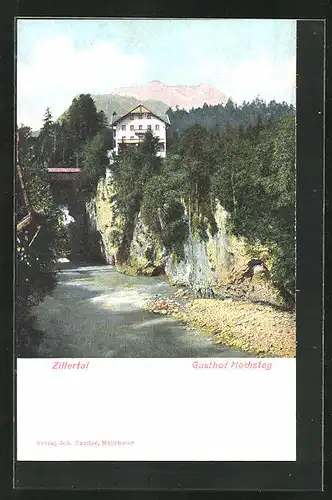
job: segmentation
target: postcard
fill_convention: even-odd
[[[150,461],[296,461],[296,286],[295,282],[296,214],[296,20],[194,19],[21,19],[17,19],[16,184],[16,293],[15,316],[17,371],[17,461]]]

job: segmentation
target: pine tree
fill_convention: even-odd
[[[84,147],[87,141],[92,139],[95,135],[105,129],[106,125],[105,115],[102,111],[98,113],[94,102],[90,94],[82,94],[73,99],[72,103],[67,112],[66,115],[65,127],[66,133],[70,138],[70,142],[69,147],[72,153],[71,156],[71,160],[72,166],[80,167],[82,160]]]
[[[56,139],[55,126],[50,109],[47,106],[44,116],[43,122],[43,126],[40,132],[38,139],[38,154],[41,164],[45,169],[53,167],[54,163],[54,157],[56,146]]]

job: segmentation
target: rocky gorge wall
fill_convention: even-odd
[[[201,291],[208,290],[222,284],[230,282],[237,270],[243,268],[251,257],[256,254],[260,249],[249,248],[243,240],[237,238],[227,230],[227,213],[218,204],[215,216],[217,227],[217,231],[214,235],[208,234],[204,241],[190,231],[189,236],[184,245],[184,255],[181,259],[170,253],[157,242],[144,224],[140,215],[136,217],[130,244],[129,257],[125,263],[119,261],[119,251],[123,237],[124,223],[115,213],[113,200],[114,192],[111,175],[107,173],[106,177],[99,181],[95,197],[86,204],[89,238],[95,242],[99,239],[99,247],[106,263],[117,266],[129,274],[156,275],[165,273],[171,284],[179,285]]]
[[[114,205],[112,199],[114,195],[113,188],[109,172],[105,178],[100,179],[98,183],[95,197],[90,200],[86,203],[87,225],[88,239],[93,241],[98,240],[99,244],[100,252],[107,264],[115,265],[115,258],[118,248],[117,236],[121,231],[121,226],[120,222],[114,213]],[[97,251],[94,244],[91,250],[93,252]]]

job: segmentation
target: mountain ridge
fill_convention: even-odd
[[[164,102],[168,107],[175,108],[177,107],[188,110],[192,108],[202,107],[205,103],[209,105],[225,104],[228,101],[226,95],[218,89],[207,83],[202,83],[193,86],[175,85],[168,85],[158,80],[154,80],[145,85],[114,88],[113,94],[125,97],[134,97],[140,101],[153,100]]]
[[[103,110],[109,122],[111,121],[114,112],[120,116],[125,114],[129,111],[137,106],[142,103],[148,108],[156,115],[164,115],[169,108],[167,104],[161,101],[149,99],[147,100],[139,100],[134,97],[130,96],[120,96],[111,92],[110,94],[105,94],[91,95],[91,96],[95,103],[97,111]]]

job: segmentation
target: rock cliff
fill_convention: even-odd
[[[189,230],[189,236],[184,245],[183,257],[179,258],[165,249],[155,239],[143,222],[140,213],[135,219],[129,236],[125,234],[126,229],[122,220],[116,215],[114,201],[114,193],[111,176],[108,172],[105,179],[100,180],[97,189],[95,198],[89,201],[86,206],[89,238],[92,241],[96,252],[96,242],[99,242],[100,250],[106,262],[119,268],[130,274],[154,275],[165,274],[172,284],[188,287],[202,296],[209,296],[209,291],[218,288],[218,285],[228,283],[232,280],[237,269],[241,269],[253,254],[255,249],[249,248],[245,242],[231,234],[227,229],[227,213],[218,204],[215,216],[217,227],[217,231],[214,235],[208,234],[204,241],[195,233]],[[127,236],[128,242],[128,256],[124,262],[120,255],[124,240]]]

